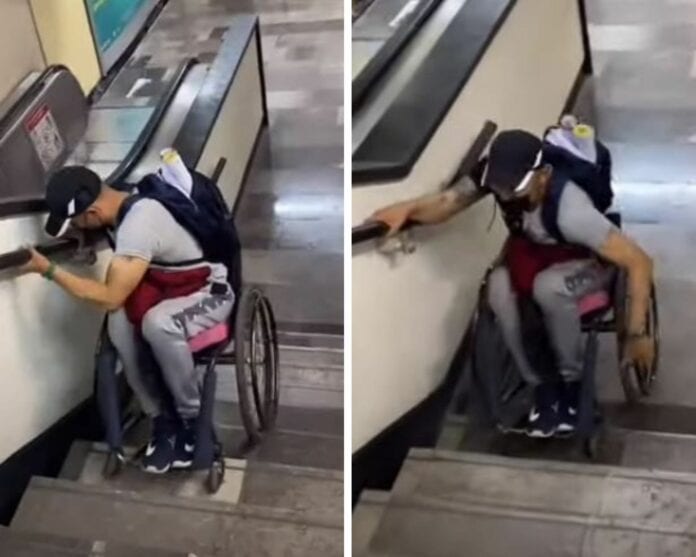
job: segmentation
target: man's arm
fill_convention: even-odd
[[[653,271],[653,263],[651,258],[632,240],[617,230],[611,230],[604,244],[599,250],[599,254],[605,259],[626,270],[628,274],[628,294],[630,298],[630,308],[627,325],[629,334],[639,334],[643,332],[646,325],[645,320],[648,310]]]
[[[654,339],[646,335],[646,318],[650,301],[650,292],[652,284],[653,270],[653,264],[651,258],[634,242],[617,230],[612,230],[604,244],[598,252],[601,256],[627,271],[628,275],[628,294],[630,303],[626,326],[626,330],[618,332],[627,334],[626,352],[620,355],[623,361],[631,362],[642,374],[648,374],[654,363],[656,357]]]
[[[381,209],[374,213],[370,220],[383,222],[389,226],[389,235],[395,234],[409,221],[414,221],[423,224],[438,224],[446,221],[471,205],[481,197],[482,193],[467,175],[458,182],[444,191],[428,195],[415,199],[406,201]]]
[[[139,284],[147,271],[149,265],[149,261],[139,258],[133,257],[115,256],[110,263],[107,273],[106,281],[104,282],[78,276],[62,268],[55,268],[53,275],[53,280],[66,291],[77,298],[90,302],[108,311],[113,311],[123,306],[126,300]],[[51,261],[32,249],[32,260],[24,267],[25,271],[43,274],[47,272]]]

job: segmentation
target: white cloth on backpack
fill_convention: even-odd
[[[553,145],[564,149],[580,159],[596,164],[597,160],[597,152],[594,137],[584,138],[579,137],[572,129],[558,128],[554,128],[548,132],[545,138],[547,142]]]

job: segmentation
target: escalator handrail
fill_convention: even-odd
[[[427,4],[422,7],[414,18],[395,32],[382,46],[379,51],[367,64],[352,82],[352,107],[354,111],[360,107],[377,81],[388,71],[391,64],[408,45],[411,40],[425,23],[443,0],[428,0]]]
[[[497,130],[497,125],[491,121],[486,121],[459,165],[458,169],[450,183],[450,186],[457,182],[464,176],[470,173],[480,159]],[[389,232],[389,228],[385,223],[377,221],[369,221],[352,228],[352,245],[359,244],[384,237]],[[419,222],[409,221],[400,230],[407,230],[415,226],[419,226]],[[481,189],[481,198],[488,194]]]
[[[46,256],[61,255],[68,255],[76,252],[79,249],[80,241],[74,238],[65,238],[51,241],[34,246],[36,250]],[[24,247],[20,249],[0,254],[0,271],[4,271],[22,266],[30,260],[31,256],[30,251]]]
[[[104,181],[109,185],[121,184],[135,167],[158,129],[160,122],[176,95],[181,84],[190,70],[199,61],[194,57],[190,57],[180,63],[174,76],[169,83],[166,91],[159,101],[138,138],[119,165]]]
[[[34,248],[39,252],[46,256],[54,256],[58,255],[68,257],[76,253],[80,248],[81,242],[76,238],[61,238],[38,244]],[[23,265],[29,261],[31,256],[29,250],[24,248],[23,248],[0,254],[0,272],[14,269]],[[107,238],[106,234],[102,231],[87,231],[85,234],[85,241],[81,243],[84,246],[92,246]],[[212,180],[217,183],[224,170],[228,160],[224,157],[219,159],[211,176]]]

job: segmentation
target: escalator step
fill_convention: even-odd
[[[390,493],[386,491],[370,490],[363,490],[360,496],[360,499],[353,512],[352,517],[352,549],[354,555],[362,555],[367,551],[374,535],[378,528],[389,500]]]
[[[393,494],[402,499],[423,497],[447,505],[471,504],[579,517],[624,520],[640,520],[642,527],[655,530],[667,524],[674,531],[696,534],[696,475],[671,472],[605,466],[599,465],[513,459],[504,457],[423,449],[413,449],[405,462],[393,487]]]
[[[648,530],[639,519],[619,519],[516,509],[512,508],[470,504],[463,502],[444,502],[416,496],[405,499],[393,495],[371,542],[368,555],[403,555],[433,557],[461,555],[464,547],[466,555],[479,556],[514,555],[518,557],[565,557],[571,555],[582,557],[610,556],[655,557],[660,556],[691,557],[696,549],[696,540],[692,535],[676,531],[666,523],[658,529]]]
[[[189,557],[191,553],[184,551],[171,551],[148,548],[140,548],[132,545],[115,543],[109,543],[97,540],[80,540],[53,535],[30,532],[24,532],[0,527],[0,554],[4,557],[45,557],[49,555],[53,557],[92,557],[98,554],[101,557]],[[204,557],[201,553],[196,557]]]
[[[148,494],[184,497],[194,497],[234,504],[238,502],[268,507],[305,511],[312,511],[341,521],[343,514],[343,473],[339,471],[298,467],[262,462],[226,459],[225,480],[217,494],[211,495],[206,491],[204,482],[207,472],[198,473],[176,472],[160,476],[145,473],[133,466],[126,467],[121,474],[113,478],[105,479],[102,473],[106,459],[104,448],[98,445],[88,446],[88,450],[84,451],[84,443],[80,442],[78,447],[74,447],[73,452],[84,455],[80,471],[70,478],[84,484]]]
[[[303,556],[320,555],[324,556],[343,555],[342,521],[332,520],[315,513],[283,510],[247,505],[233,505],[217,502],[114,490],[67,481],[44,478],[33,478],[12,523],[12,527],[24,531],[35,531],[89,540],[96,539],[112,542],[126,540],[134,545],[170,550],[184,550],[221,555],[233,554],[242,556],[271,555]]]

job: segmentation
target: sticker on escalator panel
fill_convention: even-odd
[[[40,161],[45,171],[50,169],[63,152],[65,145],[52,114],[48,107],[44,105],[31,115],[25,123],[25,128],[31,140]]]

